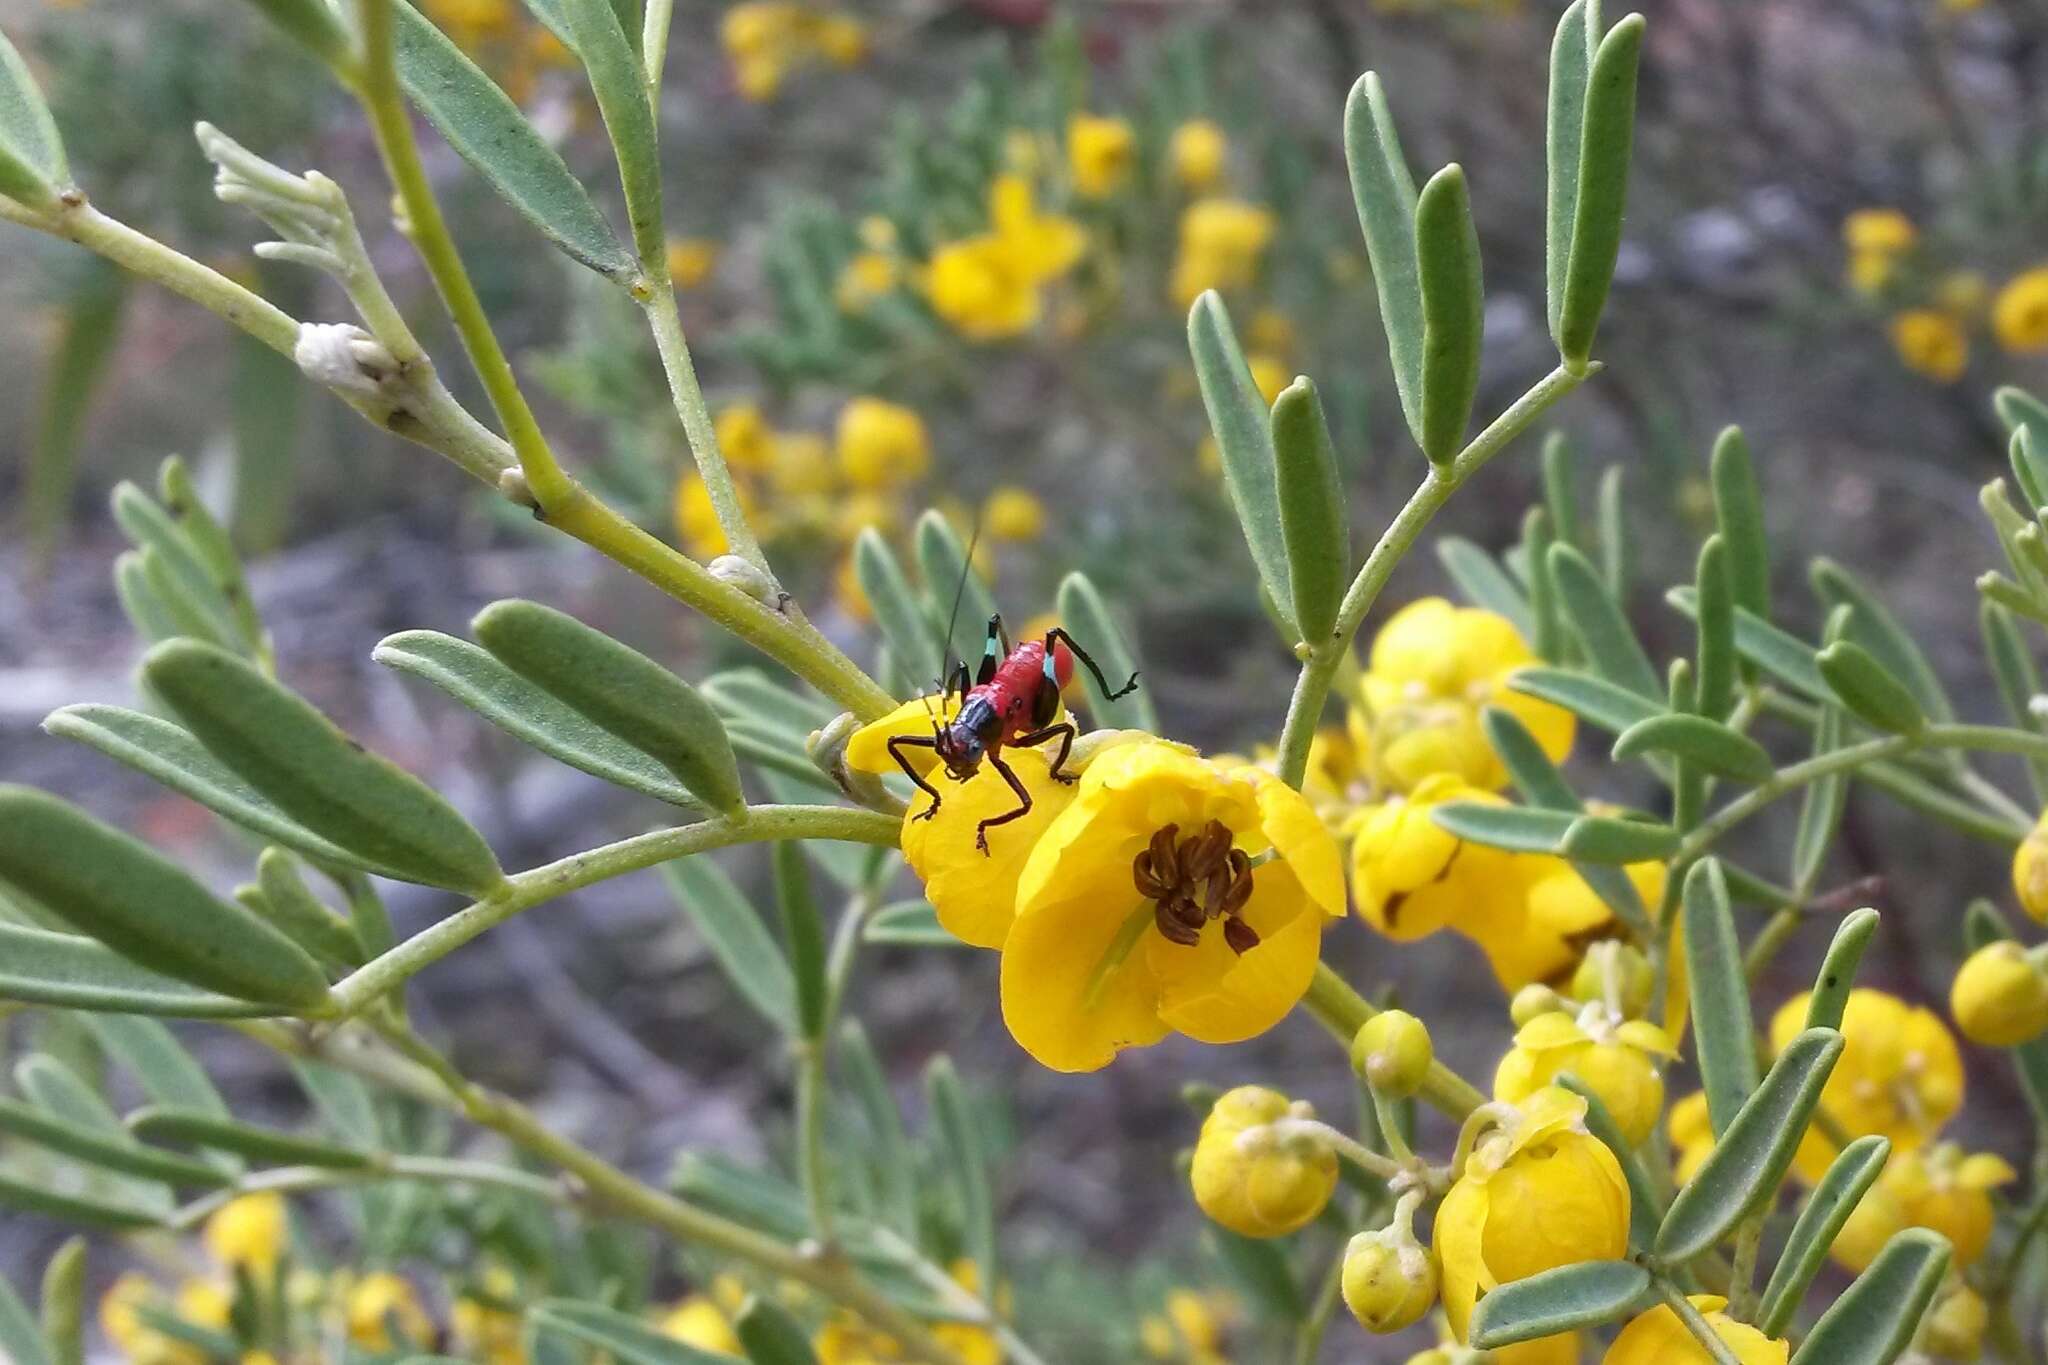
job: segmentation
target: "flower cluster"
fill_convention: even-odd
[[[1849,284],[1855,292],[1889,310],[1888,332],[1902,365],[1942,385],[1958,382],[1970,364],[1972,330],[1986,323],[1998,348],[2018,356],[2048,349],[2048,265],[2019,270],[1994,292],[1983,273],[1968,267],[1944,267],[1910,218],[1894,208],[1865,208],[1849,214],[1842,224]]]
[[[840,67],[856,66],[868,55],[869,37],[866,26],[852,15],[820,12],[795,0],[746,0],[725,12],[719,35],[740,95],[753,102],[773,99],[791,74],[821,62]]]

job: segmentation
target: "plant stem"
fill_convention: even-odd
[[[1319,963],[1302,1005],[1348,1050],[1358,1028],[1381,1012],[1354,991],[1327,963]],[[1462,1120],[1486,1102],[1484,1095],[1440,1061],[1433,1061],[1418,1096],[1455,1120]]]
[[[1279,742],[1276,764],[1279,776],[1291,786],[1300,787],[1310,746],[1336,674],[1351,649],[1353,639],[1390,577],[1432,519],[1458,488],[1547,410],[1599,370],[1597,363],[1577,375],[1560,366],[1531,388],[1445,465],[1433,466],[1368,555],[1342,601],[1332,635],[1313,643],[1297,680]]]
[[[773,578],[772,571],[748,522],[718,440],[681,325],[679,312],[665,262],[642,262],[648,274],[646,295],[640,302],[654,337],[672,398],[692,456],[732,553],[737,554]]]
[[[1754,1315],[1756,1305],[1754,1280],[1763,1229],[1763,1214],[1759,1212],[1743,1220],[1738,1226],[1728,1290],[1729,1314],[1740,1321],[1750,1321]]]
[[[1344,1258],[1344,1247],[1340,1246],[1324,1276],[1307,1315],[1298,1326],[1294,1341],[1293,1365],[1314,1365],[1325,1332],[1341,1293]]]
[[[1718,1365],[1741,1365],[1739,1358],[1672,1281],[1660,1276],[1655,1282],[1658,1293],[1694,1337],[1703,1351]]]
[[[900,835],[900,822],[886,814],[853,808],[772,805],[750,807],[741,814],[653,832],[585,851],[510,877],[501,889],[429,927],[367,963],[335,986],[331,998],[341,1017],[356,1015],[421,970],[511,916],[588,885],[677,858],[735,844],[785,839],[833,839],[894,846]]]
[[[222,1206],[244,1195],[260,1192],[292,1193],[331,1187],[400,1180],[437,1183],[470,1183],[512,1189],[563,1206],[575,1206],[574,1193],[559,1181],[491,1162],[389,1153],[374,1165],[357,1169],[304,1166],[281,1167],[257,1172],[237,1181],[232,1187],[200,1198],[170,1214],[165,1225],[174,1231],[187,1231],[198,1226]]]

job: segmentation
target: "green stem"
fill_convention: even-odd
[[[1341,1244],[1323,1278],[1308,1314],[1298,1326],[1294,1342],[1293,1365],[1314,1365],[1324,1335],[1341,1293],[1345,1246]]]
[[[752,806],[738,815],[653,832],[579,853],[508,878],[504,886],[380,955],[335,985],[332,1000],[342,1018],[359,1013],[432,963],[514,915],[585,886],[674,859],[735,844],[790,839],[835,839],[894,847],[900,835],[900,821],[877,812],[836,806]]]
[[[1656,1281],[1656,1289],[1666,1304],[1674,1312],[1710,1358],[1718,1365],[1741,1365],[1740,1359],[1673,1282],[1660,1276]]]
[[[1351,642],[1394,571],[1438,511],[1459,487],[1556,403],[1599,370],[1597,363],[1577,375],[1560,366],[1531,388],[1447,464],[1432,468],[1374,546],[1341,602],[1335,629],[1328,638],[1312,643],[1291,698],[1278,747],[1276,769],[1283,780],[1298,788],[1304,776],[1309,747],[1320,721],[1334,677],[1351,649]]]
[[[1361,1025],[1380,1013],[1325,963],[1320,962],[1302,1004],[1347,1050]],[[1418,1096],[1455,1120],[1462,1120],[1486,1102],[1482,1093],[1440,1061],[1433,1061]]]
[[[375,1165],[356,1169],[304,1166],[288,1166],[257,1172],[236,1181],[233,1187],[200,1198],[172,1213],[165,1223],[172,1231],[187,1231],[200,1225],[221,1207],[245,1195],[262,1192],[293,1193],[325,1188],[395,1181],[488,1185],[518,1191],[568,1208],[575,1205],[574,1193],[559,1181],[495,1163],[454,1158],[391,1154],[381,1157]]]
[[[822,1243],[830,1247],[834,1240],[834,1219],[831,1204],[829,1176],[823,1141],[823,1120],[827,1082],[826,1067],[827,1049],[823,1035],[796,1041],[796,1125],[798,1137],[798,1169],[812,1234]]]
[[[772,572],[740,504],[738,493],[717,439],[715,429],[689,351],[665,261],[643,261],[643,270],[648,271],[647,292],[640,302],[654,336],[667,382],[691,453],[731,552],[740,556],[773,578]]]
[[[1729,1301],[1728,1311],[1732,1317],[1745,1322],[1752,1320],[1756,1306],[1754,1278],[1759,1255],[1764,1219],[1760,1211],[1743,1220],[1738,1226],[1727,1297]]]

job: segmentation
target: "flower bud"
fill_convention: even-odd
[[[1619,940],[1605,940],[1591,945],[1573,975],[1570,989],[1573,997],[1582,1001],[1608,1001],[1626,1018],[1642,1018],[1647,1015],[1655,985],[1655,970],[1648,958],[1640,949]]]
[[[1927,1319],[1922,1345],[1934,1355],[1960,1361],[1975,1361],[1981,1353],[1982,1339],[1988,1325],[1989,1313],[1984,1301],[1974,1290],[1962,1285],[1942,1300]]]
[[[1358,1029],[1350,1049],[1353,1068],[1381,1093],[1394,1098],[1406,1098],[1418,1092],[1434,1061],[1433,1045],[1426,1027],[1416,1016],[1402,1010],[1389,1010],[1373,1017]]]
[[[756,565],[738,555],[724,554],[713,558],[707,566],[709,572],[716,579],[738,589],[762,604],[779,609],[787,599],[786,594],[781,593],[772,577]]]
[[[1389,1228],[1354,1235],[1346,1251],[1342,1268],[1341,1292],[1350,1311],[1368,1331],[1384,1334],[1402,1330],[1419,1321],[1435,1303],[1438,1290],[1438,1275],[1433,1258],[1415,1238],[1404,1219],[1398,1218]]]
[[[2018,943],[2006,940],[1988,944],[1969,957],[1957,974],[1951,992],[1951,1011],[1962,1034],[1984,1046],[2009,1047],[2027,1043],[2048,1030],[2048,979]]]
[[[1510,1002],[1510,1018],[1519,1027],[1544,1014],[1556,1012],[1572,1012],[1572,1003],[1551,987],[1537,982],[1520,989]]]
[[[1312,1109],[1305,1103],[1291,1104],[1283,1094],[1261,1086],[1242,1086],[1225,1093],[1211,1110],[1198,1139],[1189,1175],[1197,1203],[1210,1218],[1233,1231],[1254,1238],[1280,1237],[1297,1230],[1319,1215],[1332,1195],[1338,1177],[1337,1156],[1327,1142],[1316,1135]]]
[[[2015,853],[2012,870],[2015,893],[2024,910],[2037,921],[2048,923],[2048,811],[2024,838]]]

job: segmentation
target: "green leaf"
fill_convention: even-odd
[[[51,349],[38,404],[37,423],[24,481],[22,526],[38,566],[44,566],[71,518],[79,451],[87,419],[109,370],[129,292],[125,273],[102,261],[90,269],[65,299],[59,332]],[[0,55],[0,105],[5,103],[5,57]]]
[[[1529,805],[1576,814],[1583,810],[1581,799],[1552,764],[1539,743],[1514,714],[1499,707],[1487,706],[1481,710],[1481,725],[1490,744],[1506,768],[1518,792]],[[1640,895],[1626,873],[1618,868],[1590,861],[1573,864],[1576,871],[1620,919],[1638,933],[1648,933],[1648,915]],[[1565,832],[1568,842],[1576,823]]]
[[[1811,1283],[1826,1264],[1830,1247],[1865,1193],[1881,1174],[1892,1148],[1888,1138],[1870,1134],[1846,1145],[1805,1201],[1789,1233],[1760,1302],[1756,1323],[1768,1337],[1782,1337],[1790,1326]]]
[[[863,530],[854,544],[853,559],[856,578],[872,609],[894,662],[921,692],[928,682],[943,687],[946,664],[937,628],[914,593],[892,549],[872,526]],[[936,671],[928,676],[924,671],[927,664],[936,665]]]
[[[58,190],[70,184],[70,172],[58,129],[24,59],[4,34],[0,32],[0,194],[41,210]]]
[[[1736,605],[1761,621],[1770,619],[1770,561],[1760,489],[1755,476],[1748,444],[1740,428],[1729,425],[1716,438],[1710,461],[1710,476],[1719,534],[1727,547],[1727,571]]]
[[[698,799],[715,811],[736,815],[745,805],[731,743],[714,709],[693,687],[647,656],[564,613],[534,602],[512,599],[488,605],[471,623],[476,637],[492,655],[605,730],[660,761]]]
[[[1639,1158],[1600,1097],[1582,1078],[1568,1071],[1558,1075],[1555,1083],[1586,1100],[1585,1127],[1606,1146],[1614,1156],[1630,1189],[1629,1244],[1635,1250],[1645,1250],[1652,1244],[1665,1208],[1664,1200],[1649,1178]]]
[[[748,1297],[732,1324],[751,1365],[817,1365],[817,1358],[802,1327],[786,1312],[756,1295]]]
[[[528,1310],[528,1322],[535,1333],[556,1333],[596,1349],[627,1365],[731,1365],[731,1356],[692,1347],[666,1335],[643,1320],[602,1305],[561,1299],[548,1299]]]
[[[1253,378],[1221,297],[1210,289],[1195,300],[1188,319],[1189,346],[1201,394],[1219,452],[1226,488],[1262,583],[1275,602],[1282,620],[1291,624],[1296,620],[1291,594],[1288,557],[1281,522],[1274,441],[1268,408]]]
[[[634,241],[642,262],[665,276],[661,179],[657,129],[641,66],[611,0],[559,0],[574,38],[574,48],[583,61],[617,159]]]
[[[179,866],[146,845],[50,795],[24,787],[0,786],[0,876],[72,925],[130,959],[188,983],[238,999],[299,1008],[320,1006],[328,997],[327,983],[317,964],[301,948],[239,906],[218,899]]]
[[[2030,424],[2012,432],[2008,445],[2008,457],[2017,485],[2030,507],[2038,509],[2048,502],[2048,458],[2044,458],[2043,437]]]
[[[1424,323],[1419,405],[1422,429],[1419,442],[1428,458],[1439,466],[1454,458],[1463,444],[1478,386],[1484,315],[1484,298],[1479,244],[1472,218],[1463,169],[1453,162],[1425,183],[1417,199],[1415,231],[1421,306]]]
[[[1592,725],[1619,734],[1646,720],[1666,714],[1661,705],[1596,675],[1571,670],[1528,665],[1509,675],[1509,689],[1559,705]]]
[[[1652,820],[1613,817],[1588,814],[1574,820],[1558,846],[1560,854],[1576,861],[1600,864],[1627,864],[1668,858],[1677,851],[1681,841],[1678,831],[1667,825]]]
[[[117,1130],[118,1136],[12,1100],[0,1099],[0,1131],[25,1141],[32,1142],[91,1165],[170,1184],[216,1188],[230,1184],[231,1176],[215,1167],[141,1145]]]
[[[1816,655],[1816,664],[1833,693],[1850,712],[1880,730],[1904,734],[1915,734],[1926,726],[1926,716],[1912,691],[1888,673],[1867,650],[1847,639],[1838,639]]]
[[[1276,458],[1276,488],[1295,619],[1305,642],[1316,646],[1332,635],[1350,567],[1350,546],[1345,500],[1334,449],[1317,389],[1311,380],[1301,376],[1280,393],[1271,412],[1271,435]]]
[[[1879,924],[1880,916],[1876,910],[1867,907],[1851,912],[1837,927],[1816,978],[1807,1013],[1806,1027],[1840,1029],[1847,1003],[1863,953]]]
[[[154,647],[143,661],[144,680],[213,755],[305,827],[408,880],[482,896],[504,883],[496,859],[480,835],[433,790],[392,763],[368,752],[308,703],[243,660],[218,649],[192,641],[174,640]]]
[[[222,995],[146,969],[91,938],[0,923],[0,1001],[129,1014],[219,1018],[254,1017],[273,1012],[272,1006]]]
[[[136,484],[125,480],[116,485],[109,500],[117,524],[143,556],[145,570],[164,605],[190,622],[187,633],[217,642],[246,655],[248,643],[242,637],[238,619],[215,572],[173,519]]]
[[[1574,812],[1502,806],[1476,802],[1448,802],[1430,808],[1430,815],[1437,825],[1462,839],[1519,852],[1560,853],[1565,837],[1581,817]]]
[[[965,655],[964,648],[956,648],[953,636],[964,620],[971,642],[998,610],[993,596],[977,570],[969,562],[967,546],[963,545],[945,515],[930,508],[917,521],[914,533],[915,553],[924,594],[925,615],[943,627],[939,640],[942,667]],[[816,728],[830,716],[802,727],[804,731]]]
[[[1667,1262],[1681,1264],[1713,1246],[1742,1219],[1772,1200],[1818,1105],[1821,1091],[1843,1047],[1842,1035],[1831,1030],[1809,1029],[1793,1039],[1723,1132],[1693,1181],[1678,1192],[1659,1230],[1654,1253]]]
[[[0,1172],[0,1207],[13,1208],[69,1224],[112,1231],[123,1231],[158,1226],[162,1220],[161,1211],[94,1193],[66,1193],[52,1188],[45,1178],[20,1173]]]
[[[1535,627],[1531,604],[1527,595],[1490,554],[1469,540],[1455,536],[1444,536],[1435,543],[1439,561],[1461,595],[1470,603],[1507,618],[1525,639],[1533,639]]]
[[[1845,770],[1809,783],[1803,796],[1795,833],[1792,869],[1794,886],[1808,886],[1818,876],[1839,828],[1846,801],[1849,775]],[[1826,704],[1821,707],[1814,731],[1813,753],[1817,758],[1842,747],[1844,716],[1840,706]]]
[[[0,1356],[17,1365],[57,1365],[50,1357],[38,1323],[5,1276],[0,1276]]]
[[[773,1173],[748,1169],[716,1154],[687,1151],[678,1156],[668,1184],[687,1200],[755,1229],[793,1242],[808,1234],[809,1220],[802,1191]]]
[[[410,630],[384,638],[371,653],[377,662],[423,679],[496,726],[560,762],[611,783],[675,805],[694,808],[699,804],[660,761],[619,737],[499,661],[488,651],[467,641],[431,630]]]
[[[1561,354],[1572,367],[1583,364],[1589,355],[1605,303],[1619,251],[1632,152],[1637,76],[1644,26],[1641,15],[1631,14],[1620,21],[1600,40],[1590,65],[1584,109],[1578,183],[1570,251],[1555,337]]]
[[[1532,634],[1527,638],[1537,658],[1546,660],[1561,659],[1565,656],[1563,625],[1557,601],[1557,592],[1549,571],[1549,548],[1557,541],[1552,514],[1543,506],[1530,506],[1524,514],[1520,549],[1528,587]]]
[[[1546,434],[1539,454],[1543,494],[1542,508],[1547,512],[1555,538],[1584,550],[1586,546],[1580,527],[1575,492],[1575,452],[1564,432],[1553,430]]]
[[[1602,472],[1597,491],[1597,514],[1601,573],[1610,593],[1616,600],[1626,600],[1631,578],[1631,549],[1624,489],[1624,466],[1615,463]]]
[[[1688,870],[1683,889],[1683,941],[1701,1077],[1715,1134],[1724,1135],[1758,1084],[1753,1027],[1741,951],[1722,870],[1717,859],[1705,858]]]
[[[1732,701],[1737,662],[1733,637],[1734,583],[1728,547],[1719,533],[1705,540],[1696,570],[1697,708],[1700,715],[1716,721],[1728,714]]]
[[[1551,50],[1546,123],[1546,284],[1548,325],[1553,338],[1561,340],[1560,321],[1576,213],[1588,73],[1602,23],[1599,0],[1576,0],[1565,9],[1556,29]]]
[[[961,947],[966,945],[940,925],[933,907],[924,899],[896,903],[882,908],[869,917],[862,929],[863,942],[884,945],[928,947]]]
[[[1952,1257],[1951,1244],[1939,1234],[1919,1227],[1896,1233],[1870,1265],[1821,1316],[1793,1356],[1791,1365],[1891,1365],[1909,1348],[1947,1274]]]
[[[957,1199],[960,1230],[966,1253],[978,1266],[982,1285],[1000,1284],[996,1269],[996,1227],[986,1159],[974,1115],[951,1059],[942,1052],[927,1065],[924,1080],[938,1161]]]
[[[117,1058],[156,1103],[220,1117],[227,1117],[228,1107],[196,1059],[179,1043],[168,1027],[152,1019],[104,1015],[90,1017],[86,1022],[107,1052]]]
[[[250,0],[271,22],[336,72],[347,72],[355,63],[352,38],[332,6],[320,0]]]
[[[1599,573],[1578,549],[1558,542],[1550,551],[1549,564],[1564,615],[1594,672],[1614,684],[1661,703],[1664,695],[1653,666]]]
[[[1351,89],[1344,113],[1344,146],[1350,180],[1376,289],[1399,401],[1409,427],[1418,443],[1422,442],[1421,397],[1425,331],[1416,233],[1417,191],[1403,154],[1378,74],[1368,71]]]
[[[1670,753],[1711,773],[1748,784],[1760,784],[1771,777],[1775,769],[1769,754],[1755,740],[1703,714],[1664,713],[1639,721],[1621,733],[1612,747],[1612,757],[1618,761],[1657,752]]]
[[[801,842],[784,840],[772,846],[773,870],[776,895],[794,986],[800,1035],[815,1042],[821,1040],[826,1016],[828,989],[824,923],[809,880]]]
[[[757,668],[746,667],[727,670],[707,678],[699,689],[727,719],[749,719],[792,734],[800,742],[806,734],[829,723],[838,713],[838,708],[782,685]]]
[[[83,1237],[74,1236],[67,1239],[47,1264],[42,1285],[41,1324],[57,1365],[84,1365],[84,1305],[86,1242]]]
[[[1744,608],[1738,607],[1735,614],[1735,640],[1737,652],[1744,658],[1806,696],[1818,700],[1831,700],[1833,695],[1819,672],[1814,647],[1759,618]],[[1688,617],[1696,616],[1696,595],[1690,587],[1676,587],[1667,592],[1666,600]]]
[[[139,1138],[205,1148],[265,1162],[346,1170],[368,1170],[376,1165],[377,1154],[272,1130],[205,1113],[151,1105],[128,1114],[126,1122],[129,1131]]]
[[[116,556],[113,575],[117,596],[125,616],[145,642],[152,643],[175,637],[180,631],[167,608],[149,585],[140,552],[128,551]]]
[[[369,956],[350,921],[334,912],[308,890],[290,853],[274,846],[265,849],[258,859],[258,887],[262,909],[250,906],[319,961],[346,967],[361,966]]]
[[[639,272],[633,255],[622,246],[603,214],[560,157],[497,85],[409,3],[393,4],[397,72],[414,102],[458,154],[553,244],[575,260],[610,278],[627,282]],[[293,0],[297,3],[318,4],[318,0]]]
[[[2006,608],[1987,600],[1980,605],[1980,623],[1986,656],[2011,720],[2016,727],[2039,734],[2045,733],[2042,720],[2031,712],[2030,700],[2041,691],[2041,680],[2014,617]],[[2048,805],[2048,759],[2029,754],[2026,759],[2036,807]]]
[[[1898,620],[1881,601],[1844,568],[1824,558],[1814,560],[1810,575],[1816,592],[1831,609],[1846,605],[1853,608],[1845,637],[1863,647],[1895,678],[1909,687],[1922,709],[1937,721],[1953,721],[1955,713],[1928,658]]]
[[[214,588],[228,607],[241,637],[253,645],[262,643],[265,633],[249,592],[241,560],[225,528],[209,513],[182,459],[174,455],[166,458],[159,467],[158,494],[165,512],[205,569]]]
[[[660,870],[679,906],[692,921],[712,955],[743,997],[770,1022],[787,1031],[797,1026],[796,983],[791,967],[755,910],[730,879],[709,857],[695,856],[664,863]]]
[[[15,1068],[15,1079],[26,1099],[55,1119],[85,1131],[110,1144],[132,1143],[121,1123],[98,1089],[66,1064],[46,1053],[34,1053],[24,1058]],[[171,1194],[156,1177],[140,1179],[122,1174],[87,1179],[87,1190],[127,1203],[159,1209],[171,1207]]]
[[[1124,680],[1138,676],[1138,658],[1128,636],[1118,626],[1098,588],[1090,577],[1077,569],[1060,581],[1056,596],[1056,614],[1066,630],[1096,659],[1112,688],[1122,687]],[[1159,724],[1150,690],[1142,685],[1117,701],[1108,701],[1091,680],[1085,703],[1097,728],[1139,729],[1157,733]]]
[[[899,1234],[915,1234],[917,1218],[917,1179],[914,1156],[894,1097],[880,1061],[859,1022],[850,1019],[841,1026],[839,1053],[842,1077],[858,1106],[868,1135],[860,1150],[870,1159],[880,1208]]]
[[[1625,1316],[1650,1289],[1650,1272],[1630,1261],[1589,1261],[1567,1265],[1507,1283],[1485,1293],[1475,1308],[1470,1326],[1471,1345],[1482,1350],[1492,1350],[1550,1335],[1599,1326]]]

